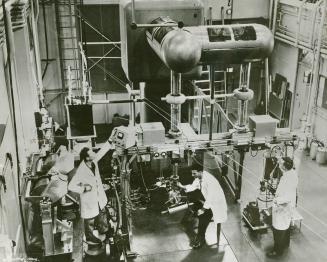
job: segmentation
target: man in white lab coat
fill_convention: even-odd
[[[93,233],[96,224],[100,235],[108,231],[108,226],[106,216],[105,207],[107,203],[107,198],[103,186],[99,172],[97,162],[96,155],[90,148],[84,147],[80,153],[80,158],[81,162],[74,176],[70,182],[67,190],[78,193],[80,196],[80,208],[81,216],[84,220],[84,223],[86,240],[96,243],[101,243],[101,240],[96,237]]]
[[[293,168],[294,164],[292,159],[289,157],[284,157],[280,163],[280,167],[283,172],[283,174],[278,185],[273,202],[272,213],[272,221],[274,241],[274,246],[273,250],[267,253],[267,256],[272,257],[276,257],[281,255],[285,249],[289,247],[290,241],[290,227],[292,216],[293,210],[296,204],[296,193],[298,182],[298,177],[296,172]]]
[[[196,239],[192,245],[194,249],[202,247],[205,243],[205,234],[208,226],[212,218],[217,226],[217,245],[219,245],[220,238],[221,224],[227,220],[227,206],[225,196],[223,191],[217,179],[213,175],[206,171],[202,171],[202,167],[199,165],[195,165],[192,171],[192,174],[195,178],[192,184],[188,185],[184,185],[178,184],[182,188],[187,192],[191,192],[197,189],[200,190],[205,200],[204,201],[202,209],[198,210],[199,223],[198,227],[198,231]]]

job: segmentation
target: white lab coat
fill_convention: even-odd
[[[107,199],[99,173],[98,167],[95,162],[95,176],[90,168],[86,165],[84,161],[82,161],[77,170],[74,176],[70,182],[68,186],[68,190],[75,192],[80,194],[80,206],[81,218],[88,219],[96,217],[99,213],[99,211],[105,207],[107,203]],[[88,192],[84,192],[84,187],[85,183],[91,185],[92,189]]]
[[[203,208],[210,209],[212,210],[213,216],[214,221],[216,224],[225,222],[227,219],[227,206],[225,196],[223,191],[217,179],[213,175],[206,171],[203,171],[202,180],[196,178],[191,185],[186,185],[186,192],[190,192],[200,188],[205,200]]]
[[[296,191],[298,183],[298,179],[296,171],[292,169],[283,174],[277,187],[276,193],[274,199],[272,209],[272,224],[275,229],[280,230],[285,230],[289,228],[291,222],[293,210],[296,204]]]

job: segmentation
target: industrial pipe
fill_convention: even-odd
[[[128,99],[126,100],[89,100],[88,103],[91,104],[112,104],[127,103],[140,102],[144,102],[143,99]]]
[[[195,95],[193,96],[184,96],[185,100],[185,101],[190,100],[194,100],[201,99],[210,98],[210,95]],[[230,97],[234,97],[236,95],[233,93],[229,94],[215,94],[214,97],[215,99],[220,98]],[[161,100],[163,101],[167,101],[167,102],[169,101],[167,97],[168,95],[166,97],[162,97]]]
[[[249,89],[250,79],[251,63],[248,63],[247,70],[247,72],[243,71],[243,67],[241,64],[240,77],[240,81],[239,86],[240,84],[240,89],[236,90],[235,95],[239,97],[238,106],[238,126],[243,128],[246,124],[247,116],[248,104],[248,100],[251,100],[253,97],[253,93],[252,89],[251,92]]]
[[[145,121],[145,103],[143,102],[141,104],[140,102],[140,123],[144,123]],[[145,84],[146,83],[142,82],[141,81],[139,89],[140,91],[140,99],[143,101],[144,101],[145,95]]]
[[[161,214],[173,214],[178,212],[181,211],[188,209],[191,206],[195,204],[192,203],[184,203],[186,204],[182,204],[177,206],[172,207],[168,207],[168,209],[164,211],[161,212]]]

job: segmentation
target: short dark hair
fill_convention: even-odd
[[[80,152],[80,161],[82,161],[87,160],[85,159],[89,156],[88,151],[91,150],[87,147],[84,147]]]
[[[284,157],[282,158],[284,162],[283,163],[284,167],[288,170],[289,170],[293,168],[294,164],[293,160],[289,157]]]
[[[199,160],[195,159],[193,159],[192,170],[201,171],[203,171],[203,167],[200,163]]]

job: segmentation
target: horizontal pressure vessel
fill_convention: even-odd
[[[180,73],[185,73],[191,70],[199,63],[201,56],[201,47],[200,42],[197,41],[195,36],[183,28],[172,27],[166,26],[168,27],[156,27],[148,30],[147,35],[148,43],[165,64],[169,68],[174,71]],[[161,17],[151,22],[154,23],[166,24],[175,23],[175,22],[168,18],[161,18]]]
[[[270,55],[273,49],[274,41],[271,31],[265,26],[258,24],[236,24],[234,25],[218,25],[185,27],[181,29],[176,27],[157,27],[149,29],[146,31],[148,43],[165,64],[167,67],[176,72],[184,73],[189,71],[199,64],[236,64],[261,60]],[[158,18],[151,23],[169,24],[175,22],[165,18]]]

